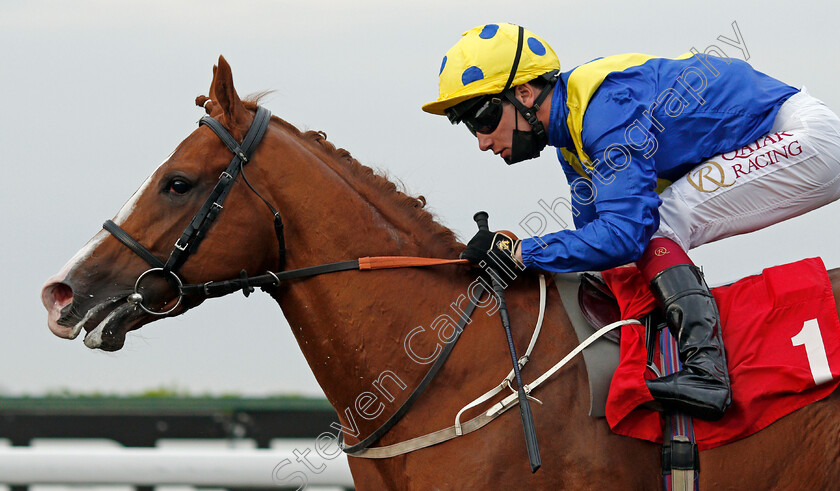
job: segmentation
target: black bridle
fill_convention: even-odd
[[[210,127],[235,156],[204,203],[176,242],[166,262],[161,260],[110,219],[105,222],[103,228],[152,266],[138,277],[134,286],[134,291],[127,299],[129,303],[152,315],[163,316],[170,314],[179,306],[184,297],[206,298],[223,296],[241,290],[247,296],[257,287],[266,288],[279,286],[282,281],[310,277],[333,272],[365,269],[360,266],[360,260],[348,260],[291,270],[272,272],[249,278],[243,269],[238,278],[195,284],[184,284],[176,273],[191,254],[195,252],[222,208],[223,203],[239,173],[248,186],[268,207],[274,215],[274,224],[280,251],[279,258],[281,271],[285,263],[285,243],[283,235],[283,225],[279,212],[258,193],[248,180],[243,169],[264,136],[270,120],[270,111],[258,105],[254,119],[241,145],[230,134],[218,121],[209,116],[204,116],[198,124]],[[369,435],[354,445],[346,446],[343,441],[343,432],[340,444],[343,451],[350,454],[364,450],[376,442],[399,421],[430,384],[444,364],[466,326],[486,289],[480,284],[472,293],[471,297],[458,322],[457,328],[423,378],[394,414]],[[166,311],[158,312],[152,310],[143,304],[144,299],[139,290],[141,281],[149,274],[161,273],[178,293],[176,304]]]
[[[184,285],[177,273],[189,256],[195,252],[223,208],[223,204],[240,172],[244,180],[251,190],[263,201],[273,214],[275,231],[278,240],[280,269],[282,270],[285,262],[285,245],[282,219],[278,211],[254,189],[244,173],[244,167],[265,135],[271,116],[270,111],[264,107],[258,106],[252,123],[241,144],[228,132],[220,122],[208,115],[201,118],[198,125],[205,125],[211,129],[234,155],[226,170],[220,175],[219,180],[203,204],[175,244],[166,262],[161,260],[110,219],[105,222],[102,227],[147,262],[152,267],[139,276],[135,283],[134,291],[128,298],[129,303],[139,307],[149,314],[161,316],[170,314],[179,306],[183,297],[199,294],[194,285]],[[147,276],[156,273],[161,273],[178,293],[176,304],[166,311],[153,311],[143,304],[143,298],[139,290],[141,281]],[[246,294],[253,290],[253,286],[267,286],[249,283],[246,276],[241,275],[239,279],[244,279],[246,284]],[[205,296],[213,294],[207,288],[208,284],[202,284]],[[277,279],[276,284],[279,284],[279,278],[272,273],[272,280]]]

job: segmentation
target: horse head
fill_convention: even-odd
[[[254,192],[243,185],[231,185],[227,201],[232,205],[218,211],[219,221],[225,225],[212,227],[198,250],[173,273],[151,271],[146,261],[105,230],[99,232],[54,276],[48,280],[42,290],[42,300],[48,311],[48,324],[53,333],[62,338],[75,338],[83,328],[86,332],[85,343],[88,347],[116,351],[123,346],[126,333],[160,318],[155,312],[171,311],[168,315],[177,315],[200,303],[202,299],[186,299],[181,303],[176,281],[195,282],[234,277],[243,269],[251,274],[276,267],[278,260],[271,215]],[[113,219],[113,223],[162,262],[166,262],[185,227],[197,213],[231,162],[231,152],[213,131],[204,125],[193,131],[140,187]],[[241,141],[254,119],[254,105],[243,103],[235,90],[229,65],[221,56],[214,72],[208,97],[201,96],[195,101],[237,141]],[[263,182],[268,150],[264,146],[255,152],[247,170],[254,180]],[[143,309],[126,301],[137,290],[142,294]]]
[[[48,326],[57,336],[72,339],[85,330],[85,345],[112,352],[124,346],[126,334],[158,319],[182,314],[207,298],[257,286],[265,287],[279,304],[317,380],[334,406],[345,408],[340,419],[344,425],[366,435],[378,427],[367,410],[360,420],[347,415],[346,407],[356,407],[359,393],[368,398],[370,383],[394,382],[382,396],[390,402],[407,397],[407,381],[422,380],[446,339],[442,333],[455,330],[476,279],[465,267],[394,269],[362,268],[364,256],[415,256],[453,260],[464,247],[450,230],[440,225],[423,207],[424,201],[399,192],[394,184],[327,142],[322,132],[301,132],[253,102],[241,101],[234,88],[229,65],[220,57],[208,95],[195,99],[207,111],[200,124],[147,180],[115,216],[42,288],[42,300],[48,311]],[[479,338],[481,347],[498,339],[498,329]],[[310,276],[312,270],[342,273]],[[417,325],[432,322],[428,330]],[[403,365],[398,374],[393,362]],[[494,302],[484,299],[485,308]],[[472,325],[487,323],[483,318]]]

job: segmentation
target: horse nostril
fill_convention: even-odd
[[[53,285],[52,284],[51,292],[53,299],[53,305],[60,310],[71,303],[73,299],[73,292],[72,288],[64,283],[58,283]]]
[[[81,327],[81,322],[76,329],[59,323],[63,317],[62,311],[73,303],[74,294],[71,286],[65,283],[50,279],[44,287],[41,292],[42,303],[48,312],[47,324],[51,331],[57,336],[68,339],[72,339],[77,336]]]

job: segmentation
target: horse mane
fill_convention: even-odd
[[[429,234],[428,238],[444,247],[442,253],[453,257],[462,250],[463,246],[457,239],[453,231],[437,222],[435,216],[425,209],[426,201],[424,196],[414,197],[401,190],[404,186],[400,181],[400,187],[385,176],[376,173],[373,169],[358,162],[346,149],[337,147],[328,141],[324,132],[312,130],[302,132],[292,124],[272,114],[272,119],[279,124],[292,135],[297,137],[310,148],[333,161],[341,164],[353,177],[358,179],[362,184],[375,192],[365,198],[384,199],[400,211],[406,223],[394,224],[406,231],[418,231],[422,234]],[[270,92],[263,92],[250,96],[242,101],[249,110],[256,110],[259,100]]]

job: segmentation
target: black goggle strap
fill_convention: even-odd
[[[176,271],[191,253],[195,252],[212,224],[223,208],[223,203],[230,190],[235,179],[249,159],[266,132],[271,115],[269,110],[259,106],[257,110],[253,121],[241,145],[234,139],[221,123],[209,116],[202,117],[198,124],[207,126],[216,134],[234,155],[233,159],[225,171],[221,175],[219,180],[202,206],[176,242],[173,250],[164,267],[165,271]]]
[[[509,90],[513,82],[517,71],[521,56],[523,46],[524,36],[524,29],[522,26],[518,26],[518,32],[517,47],[510,74],[508,79],[502,92]]]

